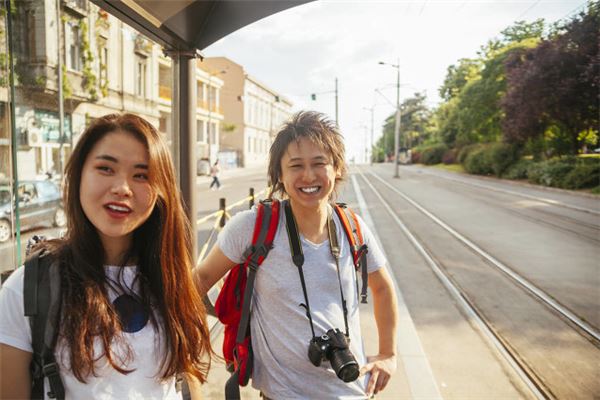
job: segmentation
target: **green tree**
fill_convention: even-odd
[[[430,109],[426,106],[426,95],[423,93],[416,93],[411,97],[404,100],[400,106],[401,112],[401,129],[400,146],[406,146],[411,147],[426,140],[431,133],[431,118],[432,114]],[[385,154],[393,155],[395,120],[395,111],[386,120],[383,127],[383,135],[378,141],[377,146],[385,150]]]
[[[575,16],[547,40],[545,40],[536,48],[514,54],[507,65],[509,89],[502,103],[506,116],[503,124],[505,137],[508,141],[520,143],[537,141],[541,138],[558,154],[572,153],[576,155],[584,143],[597,144],[599,119],[600,67],[599,47],[600,1],[590,2],[587,11]]]
[[[531,23],[519,21],[503,31],[500,38],[489,40],[480,50],[476,59],[460,59],[458,65],[450,65],[443,85],[440,89],[440,96],[446,101],[435,110],[436,137],[449,146],[463,146],[473,143],[498,141],[502,136],[502,126],[503,113],[499,103],[506,91],[506,83],[505,64],[512,54],[523,49],[535,47],[540,40],[544,30],[544,20],[538,20]]]

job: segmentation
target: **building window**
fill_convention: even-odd
[[[27,28],[27,42],[29,53],[30,59],[36,59],[36,38],[35,13],[32,9],[27,12],[27,18],[26,22]]]
[[[82,71],[82,39],[80,30],[79,26],[77,22],[67,22],[67,33],[66,37],[67,43],[67,67],[72,70],[78,71]]]
[[[206,142],[205,136],[206,138],[205,131],[205,122],[202,120],[197,120],[197,142],[204,143]]]
[[[217,144],[217,127],[216,123],[211,123],[211,133],[210,131],[211,137],[211,144]]]
[[[99,50],[100,58],[99,72],[100,84],[100,88],[107,88],[108,82],[108,50],[106,46],[101,46]]]
[[[136,53],[136,61],[135,66],[136,70],[135,73],[135,93],[137,96],[146,97],[146,85],[147,63],[147,58]]]

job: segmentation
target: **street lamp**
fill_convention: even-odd
[[[399,167],[398,163],[399,145],[400,123],[401,114],[400,107],[400,102],[399,98],[400,94],[400,60],[398,59],[398,64],[393,64],[380,61],[379,64],[382,65],[387,65],[397,69],[397,85],[396,83],[397,90],[396,109],[395,126],[394,135],[395,139],[394,152],[394,158],[395,170],[394,177],[397,178],[399,177]]]
[[[211,82],[213,77],[222,74],[224,74],[228,71],[224,70],[219,71],[215,72],[209,74],[208,87],[208,107],[207,130],[207,136],[208,152],[208,156],[209,164],[212,165],[212,145],[211,124],[211,118],[212,106],[211,102],[212,98]],[[216,137],[216,128],[215,130],[215,139]]]
[[[364,110],[370,111],[371,115],[371,126],[370,145],[370,150],[371,156],[369,160],[370,165],[374,164],[373,163],[373,157],[374,137],[374,111],[375,107],[374,104],[371,108],[363,107],[363,111]]]

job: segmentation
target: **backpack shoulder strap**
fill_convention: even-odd
[[[361,273],[362,284],[361,295],[361,303],[367,303],[368,274],[367,265],[367,256],[368,248],[364,241],[359,222],[355,213],[343,203],[335,203],[334,208],[342,224],[342,226],[349,243],[354,264],[357,271],[360,267]]]
[[[236,343],[242,343],[245,337],[248,326],[250,305],[254,285],[255,275],[259,267],[267,256],[272,246],[279,219],[280,202],[276,200],[268,200],[259,202],[252,243],[244,265],[248,270],[248,275],[245,289],[240,321],[236,339]]]
[[[35,254],[25,262],[23,299],[25,316],[29,317],[32,335],[32,343],[33,353],[30,367],[32,379],[31,399],[44,399],[44,377],[48,378],[50,389],[49,396],[60,400],[65,398],[64,386],[62,382],[54,355],[54,350],[57,340],[61,301],[59,262],[44,254]]]

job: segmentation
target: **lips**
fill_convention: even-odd
[[[309,186],[307,187],[302,187],[298,188],[299,191],[305,194],[310,194],[308,195],[314,194],[319,192],[321,188],[321,186]]]
[[[119,219],[127,217],[133,211],[130,207],[125,204],[121,203],[112,202],[104,205],[104,208],[111,217]]]

